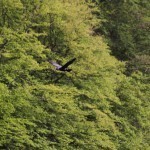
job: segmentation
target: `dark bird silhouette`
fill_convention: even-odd
[[[66,71],[69,72],[73,69],[66,68],[73,63],[76,59],[77,58],[74,58],[72,59],[62,66],[55,62],[51,61],[51,64],[56,67],[56,70],[62,71]]]

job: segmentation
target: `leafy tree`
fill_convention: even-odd
[[[15,0],[11,1],[7,0],[2,0],[0,7],[0,88],[0,149],[40,149],[44,150],[65,149],[71,150],[78,149],[93,150],[106,149],[131,149],[135,147],[140,150],[139,140],[142,145],[148,146],[148,111],[144,109],[149,107],[147,101],[148,97],[147,83],[147,77],[143,75],[133,75],[133,77],[126,77],[123,73],[125,69],[124,64],[111,56],[109,48],[101,36],[97,35],[94,30],[101,21],[92,14],[97,12],[97,8],[93,3],[83,0],[77,1],[69,0],[45,0],[41,1],[37,0]],[[73,72],[69,73],[62,73],[55,70],[49,61],[54,59],[62,64],[74,56],[78,59],[72,66]],[[134,88],[137,82],[139,87]],[[11,16],[11,20],[7,19]],[[6,12],[5,15],[1,12]]]
[[[149,24],[149,8],[150,8],[149,4],[147,0],[141,2],[140,0],[131,1],[131,0],[124,1],[124,0],[118,2],[114,1],[109,1],[105,0],[107,1],[103,1],[99,4],[102,11],[103,17],[101,14],[101,17],[105,19],[102,26],[101,27],[101,31],[106,37],[111,48],[113,55],[122,60],[126,60],[132,58],[136,55],[149,55],[149,36],[148,32]]]

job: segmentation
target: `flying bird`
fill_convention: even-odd
[[[77,58],[74,58],[72,59],[62,66],[55,62],[51,61],[51,64],[56,67],[56,70],[62,71],[66,71],[69,72],[73,69],[66,68],[73,63],[76,59]]]

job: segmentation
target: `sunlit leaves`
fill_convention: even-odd
[[[144,108],[149,106],[140,100],[146,101],[148,91],[146,90],[149,85],[141,84],[149,79],[136,75],[130,78],[125,77],[122,72],[124,71],[124,64],[116,60],[110,53],[109,48],[101,36],[96,34],[94,30],[100,21],[92,13],[98,10],[94,4],[89,1],[81,0],[76,1],[70,0],[45,0],[41,1],[37,0],[15,0],[13,1],[3,0],[3,5],[0,5],[1,13],[5,3],[9,11],[8,15],[11,16],[11,20],[4,20],[6,16],[1,14],[0,35],[0,107],[0,148],[5,149],[43,149],[48,150],[53,149],[66,149],[70,150],[79,149],[92,149],[96,150],[103,149],[126,149],[133,146],[128,142],[135,137],[137,141],[142,141],[142,135],[138,140],[137,136],[143,131],[136,132],[141,127],[147,131],[148,124],[146,117],[148,113]],[[74,71],[67,73],[56,71],[49,62],[53,60],[63,65],[71,58],[76,58],[75,62],[69,66]],[[17,4],[13,6],[12,2]],[[139,86],[135,89],[136,84]],[[133,140],[133,143],[137,142]]]

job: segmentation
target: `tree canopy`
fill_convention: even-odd
[[[119,60],[113,55],[114,49],[118,50],[118,54],[124,51],[118,46],[123,44],[125,48],[128,42],[129,44],[128,52],[130,51],[137,55],[144,46],[142,53],[148,58],[148,39],[147,28],[140,26],[138,32],[133,32],[133,27],[129,26],[140,44],[135,44],[135,37],[128,38],[120,35],[122,40],[107,36],[114,24],[115,32],[115,36],[124,34],[125,30],[115,29],[116,22],[110,19],[109,14],[115,13],[115,5],[106,1],[101,1],[95,2],[84,0],[21,0],[1,0],[0,3],[0,149],[4,149],[25,150],[29,149],[42,150],[92,150],[107,150],[113,150],[146,149],[150,146],[149,139],[149,121],[150,109],[149,105],[150,89],[148,72],[139,67],[135,72],[130,66],[130,74],[126,74],[126,63]],[[70,66],[72,72],[61,72],[56,70],[49,62],[54,60],[62,64],[75,57],[76,61]],[[118,15],[120,24],[127,26],[122,21],[132,21],[134,26],[139,26],[133,16],[129,16],[124,14],[130,5],[128,1],[123,6],[118,2],[119,8],[126,7]],[[148,12],[147,7],[148,7],[146,2],[135,3],[141,7]],[[113,42],[116,39],[122,42]],[[108,25],[109,20],[112,24]],[[125,57],[126,53],[122,53]],[[139,55],[135,58],[141,57]],[[101,6],[104,6],[102,10]]]

